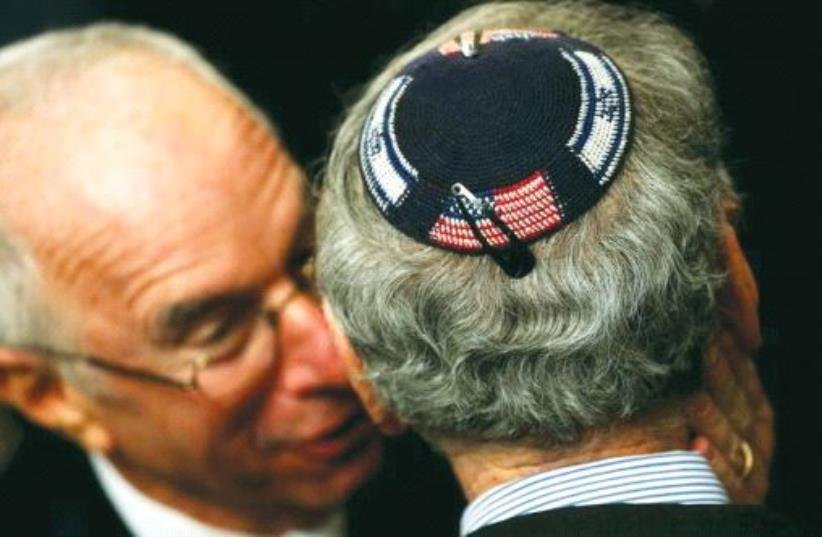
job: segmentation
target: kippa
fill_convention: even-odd
[[[535,262],[526,244],[550,235],[593,206],[603,195],[618,170],[626,150],[632,122],[629,90],[622,72],[604,52],[585,42],[557,32],[497,29],[480,32],[468,32],[409,63],[381,92],[368,116],[360,138],[360,166],[367,189],[382,215],[398,230],[420,242],[457,253],[490,255],[510,277],[519,278],[529,273]]]

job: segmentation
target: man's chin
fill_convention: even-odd
[[[378,470],[382,459],[382,443],[380,438],[374,438],[368,443],[362,446],[357,454],[346,461],[340,463],[338,470],[325,482],[315,481],[303,490],[299,490],[299,498],[302,505],[319,509],[340,507],[352,496],[354,492],[365,484]]]
[[[320,452],[319,457],[312,454],[300,454],[289,461],[288,471],[284,473],[283,468],[276,465],[270,468],[258,467],[240,472],[226,465],[228,472],[218,480],[229,485],[220,493],[232,496],[235,501],[260,505],[288,502],[312,510],[330,509],[342,504],[378,470],[382,457],[382,443],[379,435],[374,435],[347,451],[328,458],[327,452]],[[229,494],[228,489],[235,492]]]

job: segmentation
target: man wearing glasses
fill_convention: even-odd
[[[133,534],[150,535],[212,534],[213,527],[279,534],[297,528],[317,529],[317,535],[339,535],[344,525],[339,506],[377,469],[381,449],[378,436],[351,392],[305,274],[310,242],[304,177],[256,108],[187,46],[163,34],[119,25],[98,25],[74,31],[52,33],[5,48],[0,54],[0,254],[3,270],[0,280],[0,398],[36,423],[55,430],[89,450],[104,488]]]

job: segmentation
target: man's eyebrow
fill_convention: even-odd
[[[258,293],[252,289],[237,292],[225,293],[183,301],[173,304],[163,311],[152,325],[151,332],[151,338],[159,342],[168,344],[179,343],[190,331],[198,326],[203,321],[220,312],[239,314],[246,312],[256,304]]]

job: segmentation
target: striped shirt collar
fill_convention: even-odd
[[[676,450],[660,453],[617,457],[546,471],[500,485],[486,491],[469,504],[462,516],[460,534],[465,536],[481,528],[513,517],[565,507],[615,503],[643,504],[649,503],[704,504],[728,504],[726,491],[702,455],[691,451]]]

